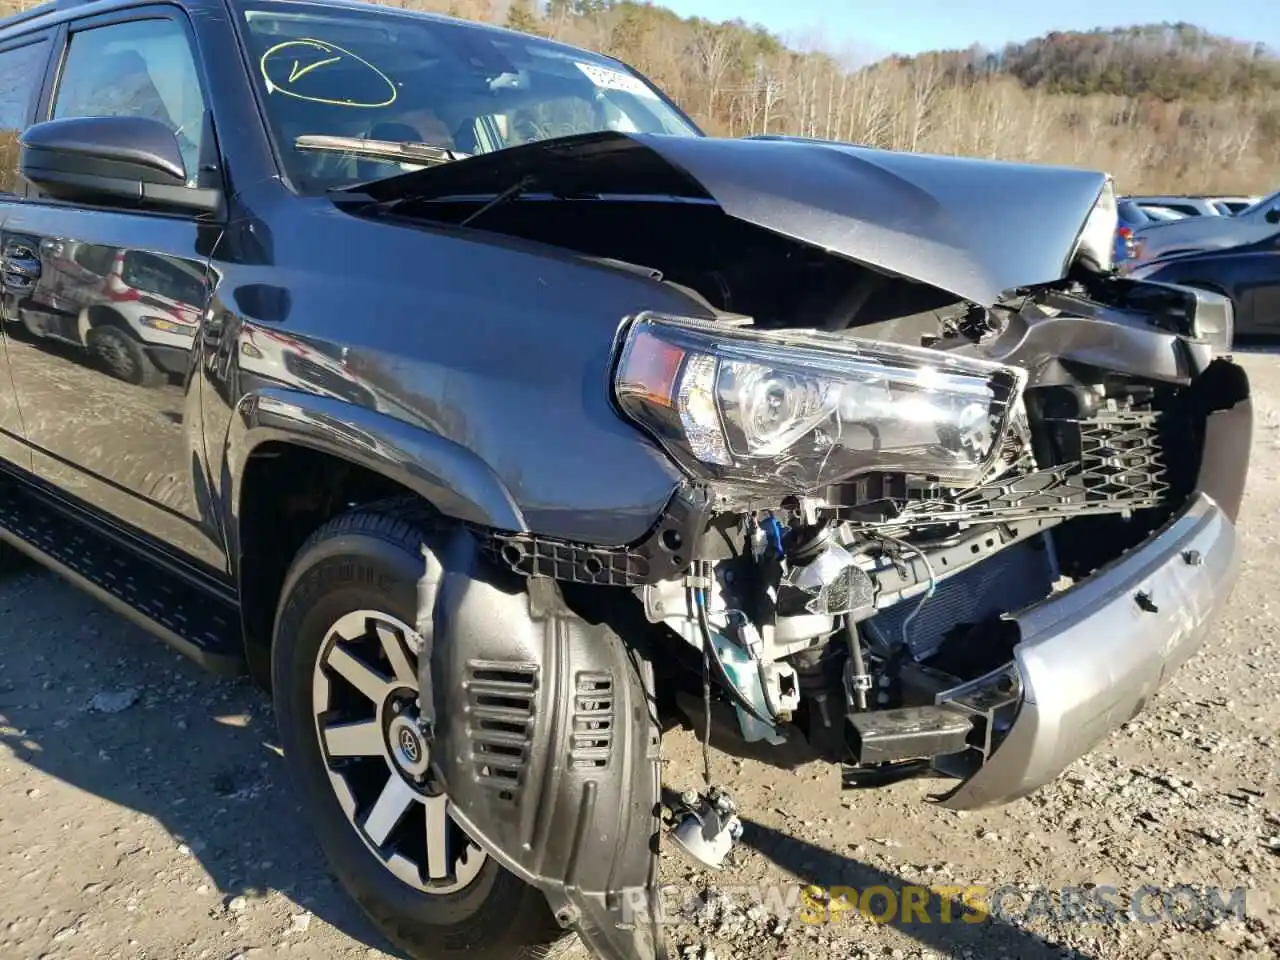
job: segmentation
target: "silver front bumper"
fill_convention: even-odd
[[[1015,615],[1022,637],[1014,653],[1022,684],[1022,702],[1012,727],[984,765],[940,802],[951,809],[972,809],[1000,805],[1026,795],[1057,777],[1063,769],[1143,708],[1149,699],[1200,646],[1212,618],[1226,603],[1238,570],[1238,537],[1232,518],[1206,493],[1198,493],[1180,516],[1143,544],[1079,584]]]

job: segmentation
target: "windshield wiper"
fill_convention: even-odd
[[[518,181],[499,193],[461,221],[459,225],[465,227],[471,225],[475,220],[497,207],[521,196],[537,183],[537,178],[531,174],[527,174]]]
[[[300,150],[349,154],[379,160],[433,166],[468,158],[470,154],[426,143],[414,142],[397,142],[366,138],[323,135],[304,135],[295,138],[295,147]]]

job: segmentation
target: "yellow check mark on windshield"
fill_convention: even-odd
[[[304,67],[300,67],[299,62],[294,60],[289,77],[289,82],[292,83],[309,72],[314,70],[322,66],[337,62],[342,58],[338,57],[332,57],[327,59],[314,62]]]

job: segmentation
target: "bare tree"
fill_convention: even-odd
[[[736,55],[736,37],[722,25],[700,22],[694,34],[693,48],[701,68],[701,79],[706,87],[706,116],[709,120],[716,115],[716,107],[721,87],[732,57]]]
[[[908,148],[911,152],[918,150],[922,138],[926,135],[932,118],[931,111],[938,87],[939,78],[935,58],[927,57],[916,61],[911,72],[911,129]]]

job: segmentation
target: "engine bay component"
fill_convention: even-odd
[[[853,713],[847,717],[850,750],[857,765],[863,766],[917,759],[928,759],[966,751],[973,724],[969,717],[941,706],[922,706]]]
[[[876,650],[886,655],[899,643],[905,643],[914,659],[923,660],[937,653],[957,624],[979,624],[993,619],[1009,609],[1021,609],[1047,596],[1058,577],[1051,541],[1045,535],[1007,546],[958,572],[937,580],[934,594],[910,624],[905,621],[912,607],[910,603],[895,603],[862,623],[863,632]]]
[[[817,331],[765,331],[750,326],[645,313],[630,323],[620,348],[614,391],[621,411],[652,434],[692,475],[752,494],[801,493],[872,470],[926,474],[963,487],[979,482],[991,465],[1008,430],[1025,375],[1019,369],[937,351],[855,339]]]
[[[815,552],[810,558],[796,555],[795,550],[788,553],[789,566],[782,578],[779,589],[780,597],[784,591],[793,591],[803,597],[804,610],[809,613],[828,617],[852,614],[859,618],[867,615],[874,610],[874,586],[869,576],[858,566],[854,557],[846,548],[831,540],[829,530],[823,526]]]
[[[778,721],[788,719],[799,704],[799,693],[794,669],[784,663],[762,660],[759,641],[743,646],[716,630],[710,630],[712,652],[736,693],[747,702],[734,705],[745,742],[765,740],[774,746],[783,743],[786,737],[776,724],[765,722],[765,717]],[[755,629],[748,624],[738,623],[739,636]]]
[[[682,809],[678,822],[670,836],[677,849],[697,865],[714,870],[722,868],[726,858],[742,834],[742,825],[737,815],[737,808],[731,797],[720,788],[710,787],[704,795],[690,790],[681,797]]]

